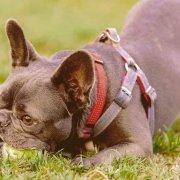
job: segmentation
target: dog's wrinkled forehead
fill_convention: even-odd
[[[24,103],[31,102],[31,101],[43,104],[50,104],[52,99],[57,99],[57,96],[60,96],[56,89],[55,88],[50,81],[49,75],[46,75],[49,73],[45,72],[44,74],[43,69],[47,69],[45,70],[48,71],[48,69],[43,67],[43,63],[41,63],[41,68],[38,69],[38,64],[34,64],[34,67],[24,67],[20,69],[14,70],[12,70],[12,71],[7,79],[0,87],[0,95],[1,93],[0,100],[0,104],[1,108],[12,108],[11,106],[15,105],[15,104],[23,102]],[[48,100],[48,102],[44,102]]]
[[[33,78],[33,73],[29,72],[30,71],[26,68],[22,68],[22,69],[15,70],[13,69],[4,83],[0,85],[0,95],[1,95],[0,97],[1,99],[9,101],[9,97],[11,99],[13,99],[14,94],[16,94],[19,89],[32,78]]]
[[[61,117],[62,110],[63,112],[65,109],[65,107],[59,93],[58,92],[51,84],[50,82],[43,81],[40,79],[31,79],[23,85],[16,95],[14,99],[14,105],[13,107],[16,111],[18,107],[23,105],[24,109],[24,111],[29,112],[33,112],[36,116],[40,116],[36,118],[39,118],[43,114],[43,118],[46,119],[46,116],[51,116],[52,119],[53,115],[51,112],[52,110],[54,113],[58,113]]]

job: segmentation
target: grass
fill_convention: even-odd
[[[112,0],[114,1],[101,0],[93,2],[92,0],[79,0],[77,1],[73,0],[69,1],[61,0],[40,0],[36,1],[8,0],[1,0],[0,9],[0,80],[0,84],[4,81],[10,70],[9,47],[5,32],[5,23],[9,17],[16,18],[22,26],[27,37],[34,45],[40,54],[48,56],[62,49],[77,49],[81,47],[85,44],[91,42],[107,27],[115,27],[120,31],[123,25],[124,20],[130,7],[137,1],[135,0]],[[98,179],[155,179],[180,179],[180,135],[172,129],[166,129],[165,133],[158,133],[154,138],[154,150],[155,154],[152,158],[146,159],[127,157],[120,160],[115,159],[112,165],[103,165],[86,169],[81,165],[75,166],[71,164],[69,160],[65,159],[59,154],[55,155],[45,154],[44,157],[34,157],[31,159],[4,160],[0,157],[1,166],[0,175],[0,179],[8,180],[11,179],[50,179],[54,180],[59,179],[87,179],[91,180]],[[175,126],[180,129],[179,125]]]
[[[68,160],[62,157],[61,154],[51,155],[53,154],[45,154],[43,157],[39,156],[26,159],[26,158],[14,160],[2,160],[1,171],[1,176],[5,179],[50,179],[54,180],[59,179],[76,179],[74,180],[83,179],[93,180],[96,179],[100,180],[109,179],[130,179],[134,180],[139,179],[160,179],[158,180],[167,179],[172,179],[172,180],[180,178],[180,134],[176,134],[172,129],[167,129],[164,133],[154,136],[154,147],[155,155],[151,158],[145,158],[147,159],[140,158],[126,157],[120,160],[115,158],[112,165],[103,165],[87,169],[80,165],[74,165]]]

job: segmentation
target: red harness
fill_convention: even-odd
[[[88,139],[101,133],[113,120],[121,110],[121,109],[126,108],[132,97],[132,91],[136,82],[137,82],[143,95],[144,95],[146,101],[148,105],[147,111],[147,115],[151,132],[153,135],[154,125],[154,102],[157,96],[155,90],[150,85],[144,73],[135,62],[133,58],[123,49],[119,46],[120,39],[115,29],[111,28],[107,28],[100,36],[97,41],[102,42],[109,44],[115,48],[119,53],[125,62],[125,67],[127,72],[122,84],[121,88],[119,92],[112,103],[102,115],[106,99],[107,93],[107,78],[106,73],[103,66],[103,62],[97,54],[92,54],[95,60],[95,66],[97,81],[97,89],[96,100],[92,108],[91,113],[88,118],[85,125],[83,132],[83,136],[80,138]]]

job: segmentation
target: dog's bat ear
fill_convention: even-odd
[[[68,108],[71,113],[73,110],[83,108],[90,101],[89,96],[90,93],[92,88],[95,81],[94,63],[92,58],[90,54],[88,52],[84,51],[78,51],[68,56],[64,61],[57,69],[53,75],[51,79],[55,86],[59,88],[59,91],[63,97]]]
[[[13,19],[9,19],[7,22],[6,26],[6,30],[8,38],[10,43],[11,49],[12,65],[13,67],[18,66],[26,66],[28,65],[30,61],[34,61],[37,57],[37,54],[32,46],[25,38],[23,31],[18,23]]]

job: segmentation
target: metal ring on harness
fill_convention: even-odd
[[[135,72],[139,71],[140,73],[141,70],[139,66],[135,63],[132,61],[129,63],[125,63],[125,68],[127,72],[129,69],[130,68],[134,70]]]
[[[119,36],[116,36],[115,38],[114,37],[112,37],[112,35],[109,33],[108,29],[105,33],[106,33],[107,36],[110,40],[113,41],[114,43],[119,43],[120,42],[120,37]],[[113,34],[116,35],[116,34]],[[115,39],[116,38],[116,39]]]

